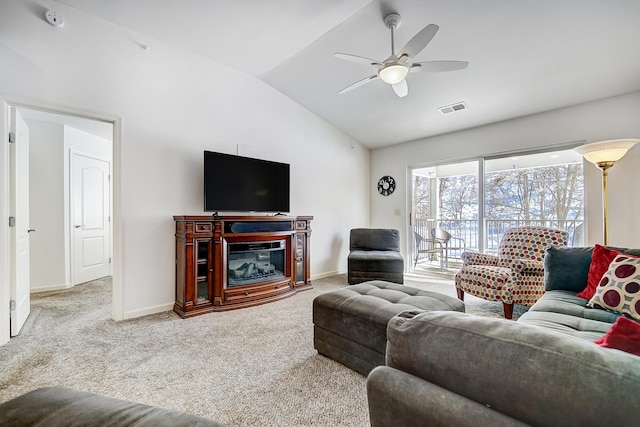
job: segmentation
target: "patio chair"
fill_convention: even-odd
[[[441,242],[444,247],[444,252],[445,264],[448,269],[449,266],[448,261],[451,251],[459,251],[464,252],[466,249],[466,243],[464,239],[452,236],[449,232],[441,228],[434,228],[431,230],[431,234],[434,239]]]
[[[415,249],[414,268],[415,268],[421,256],[426,257],[431,254],[438,254],[440,262],[440,269],[443,270],[443,264],[444,246],[442,241],[435,238],[436,237],[428,238],[424,237],[418,233],[414,231],[415,243]]]
[[[502,301],[505,319],[512,319],[514,303],[531,306],[544,294],[544,274],[543,259],[548,246],[567,246],[568,232],[545,227],[529,226],[510,228],[504,234],[499,244],[497,255],[485,254],[474,252],[466,252],[462,254],[463,265],[455,276],[455,286],[459,300],[464,300],[464,292],[489,301]]]

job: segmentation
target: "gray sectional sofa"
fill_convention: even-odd
[[[44,387],[19,396],[0,405],[0,426],[7,427],[39,426],[44,427],[64,427],[71,426],[94,427],[125,427],[129,426],[144,427],[225,427],[220,423],[193,415],[173,410],[169,410],[124,400],[107,397],[84,391],[60,387]]]
[[[618,316],[614,313],[586,307],[587,300],[575,296],[586,286],[592,248],[550,248],[545,257],[545,295],[516,322],[504,319],[486,318],[458,312],[424,312],[411,317],[394,317],[389,323],[387,331],[386,364],[373,370],[366,381],[372,426],[494,426],[509,425],[568,426],[637,425],[640,419],[640,357],[621,351],[598,346],[592,342],[606,333]],[[639,250],[622,250],[639,256]]]

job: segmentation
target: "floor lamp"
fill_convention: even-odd
[[[585,159],[594,164],[602,170],[603,225],[604,239],[604,245],[608,245],[608,169],[624,156],[630,148],[640,141],[640,139],[619,139],[615,140],[610,140],[592,143],[576,147],[575,150],[582,155]]]

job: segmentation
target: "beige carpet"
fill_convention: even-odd
[[[32,311],[21,333],[0,350],[0,403],[38,387],[57,385],[76,388],[110,396],[188,412],[216,420],[230,426],[365,426],[369,424],[364,377],[329,359],[318,355],[314,349],[311,306],[314,296],[346,286],[345,274],[314,281],[315,288],[280,301],[255,307],[181,319],[170,311],[128,321],[116,322],[110,320],[111,283],[108,279],[88,283],[69,290],[32,295]],[[409,275],[405,284],[455,296],[452,281],[444,279],[426,279]],[[501,318],[501,305],[468,296],[467,312]],[[514,318],[525,310],[516,307]]]

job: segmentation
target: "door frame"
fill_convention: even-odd
[[[10,295],[10,233],[8,225],[9,217],[9,144],[8,140],[9,126],[9,107],[24,108],[43,111],[51,113],[74,116],[111,123],[113,127],[112,192],[112,249],[113,253],[112,274],[112,320],[124,320],[123,263],[123,239],[121,209],[122,203],[121,183],[122,155],[122,117],[111,114],[87,110],[23,97],[0,93],[0,154],[0,212],[0,346],[8,342],[10,335],[9,305]]]

